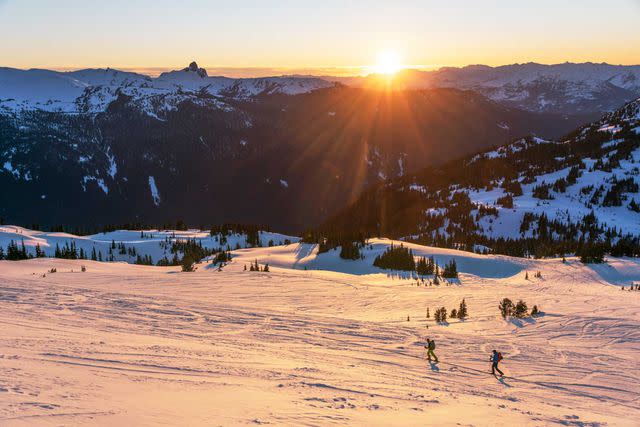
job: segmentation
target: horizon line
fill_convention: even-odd
[[[250,78],[284,76],[342,77],[362,77],[372,74],[372,65],[347,65],[345,66],[320,66],[298,67],[254,66],[243,67],[239,66],[198,66],[205,69],[210,77],[219,77]],[[109,69],[146,75],[153,78],[158,76],[165,72],[178,71],[185,67],[156,66],[142,67],[128,66],[68,66],[34,67],[25,68],[9,66],[5,68],[12,68],[20,70],[48,70],[62,72],[68,72],[93,69]],[[460,69],[468,67],[480,66],[494,68],[518,65],[534,64],[538,65],[551,66],[569,64],[580,65],[584,64],[605,65],[625,67],[640,66],[640,63],[616,64],[605,62],[595,62],[591,61],[579,62],[568,61],[555,63],[545,63],[533,61],[495,65],[489,65],[480,63],[461,65],[453,65],[433,64],[429,65],[419,64],[409,64],[403,65],[400,71],[435,71],[448,68],[456,68]]]

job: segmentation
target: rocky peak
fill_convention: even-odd
[[[190,63],[188,67],[184,68],[183,71],[192,72],[196,72],[201,78],[207,77],[207,71],[203,68],[199,68],[196,62],[194,61]]]

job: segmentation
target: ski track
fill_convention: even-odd
[[[359,275],[273,267],[270,273],[242,272],[243,262],[268,255],[269,249],[246,250],[221,272],[203,268],[193,273],[180,273],[175,269],[82,261],[89,271],[77,274],[80,261],[44,259],[0,263],[0,425],[180,425],[235,425],[258,424],[287,425],[559,425],[580,426],[637,425],[640,376],[640,293],[623,292],[593,275],[593,270],[571,258],[566,265],[557,260],[530,261],[528,269],[542,271],[543,279],[524,280],[524,274],[503,278],[485,278],[462,274],[460,285],[425,287],[387,274]],[[535,319],[505,321],[498,316],[497,303],[505,296],[539,305],[545,314]],[[426,308],[455,307],[464,296],[471,312],[468,320],[437,325],[425,316]],[[504,353],[504,379],[491,376],[489,354],[494,347]],[[426,362],[424,346],[426,336],[435,337],[440,364]],[[41,275],[54,265],[59,273]]]

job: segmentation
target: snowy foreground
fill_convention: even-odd
[[[318,256],[312,246],[294,244],[278,247],[237,250],[233,261],[221,271],[201,263],[195,273],[181,273],[178,268],[42,258],[16,262],[0,261],[0,425],[345,425],[502,425],[637,426],[640,414],[640,291],[621,291],[620,286],[640,280],[640,264],[637,260],[615,259],[602,266],[584,266],[576,260],[529,260],[482,255],[410,245],[416,254],[434,254],[441,264],[455,257],[462,272],[460,282],[427,287],[371,267],[372,260],[390,241],[374,239],[364,261],[342,261],[334,251]],[[502,297],[538,305],[545,314],[535,320],[505,321],[499,315],[497,304]],[[455,308],[466,297],[470,319],[439,326],[425,316],[427,308]],[[503,352],[506,378],[499,380],[490,374],[489,354],[493,347]],[[428,364],[423,346],[427,336],[435,338],[440,364]],[[253,259],[271,265],[269,273],[242,270]],[[539,269],[542,279],[532,277]]]

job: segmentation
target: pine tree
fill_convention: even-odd
[[[427,319],[431,317],[430,316],[429,308],[427,308],[426,315],[426,317]]]
[[[1,245],[0,248],[0,260],[4,260],[5,258],[4,250]]]
[[[502,317],[506,319],[507,317],[512,315],[513,313],[514,307],[513,303],[510,299],[506,298],[505,298],[500,302],[499,307]]]
[[[268,263],[266,264],[265,265],[263,271],[265,272],[269,272],[269,267]]]
[[[456,278],[458,277],[457,266],[456,261],[452,259],[449,263],[445,264],[445,267],[443,272],[442,277],[447,278]]]
[[[525,273],[525,280],[529,280],[528,271]]]
[[[435,313],[435,318],[436,322],[441,323],[445,323],[447,320],[447,311],[445,307],[440,307],[442,308],[437,309]]]
[[[532,317],[536,317],[539,313],[539,309],[538,309],[537,305],[534,305],[530,313]]]
[[[456,309],[454,307],[451,311],[450,316],[448,317],[453,318],[458,318],[458,313]]]
[[[91,256],[91,260],[96,261],[97,261],[97,256],[95,246],[92,249]]]
[[[528,308],[526,304],[523,300],[519,300],[514,309],[513,313],[514,317],[518,318],[522,318],[527,316],[528,310]]]
[[[428,273],[428,267],[427,262],[425,257],[420,257],[416,265],[416,273],[421,276],[427,275]]]
[[[23,259],[28,259],[29,257],[27,253],[26,248],[24,242],[24,240],[23,239],[21,243],[20,258]]]
[[[181,265],[183,273],[184,272],[193,272],[194,270],[194,262],[190,255],[186,254],[185,254],[182,261]]]
[[[394,246],[393,244],[385,250],[382,254],[376,257],[373,263],[374,266],[384,269],[410,271],[415,271],[416,267],[413,252],[402,245],[398,246]]]
[[[458,318],[462,320],[468,317],[468,312],[466,303],[465,299],[463,299],[460,304],[458,311]]]

